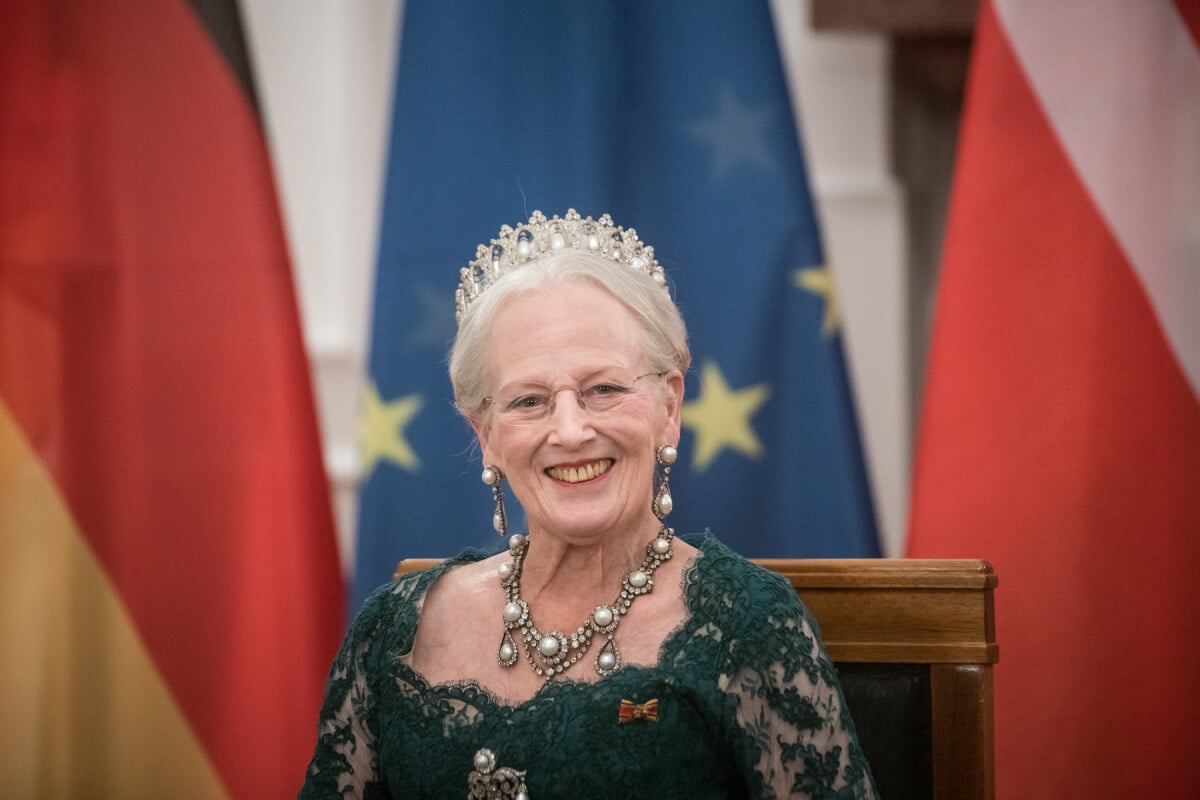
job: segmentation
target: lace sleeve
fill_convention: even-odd
[[[819,799],[829,798],[870,800],[877,796],[833,667],[823,650],[813,623],[789,584],[773,574],[759,574],[749,582],[763,592],[752,591],[746,608],[751,610],[730,646],[730,665],[722,680],[723,689],[731,699],[739,758],[753,797],[765,798],[792,797]]]
[[[317,744],[298,800],[321,800],[328,798],[363,800],[384,800],[391,797],[381,777],[377,750],[378,728],[376,720],[376,698],[370,686],[368,659],[377,634],[383,591],[368,600],[334,660],[330,671],[318,726]]]

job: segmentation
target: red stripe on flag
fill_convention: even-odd
[[[1197,46],[1200,47],[1200,0],[1173,0],[1175,6],[1178,11]]]
[[[324,674],[342,627],[342,587],[307,369],[266,148],[254,111],[185,2],[26,3],[5,4],[3,104],[7,109],[0,131],[0,289],[13,313],[4,314],[0,392],[59,484],[173,692],[235,797],[283,796],[298,788],[311,748]]]
[[[1200,737],[1200,693],[1193,674],[1200,657],[1200,609],[1194,601],[1194,565],[1200,561],[1200,405],[1170,351],[1145,294],[1056,140],[989,6],[981,10],[949,222],[917,456],[909,544],[911,556],[970,556],[991,559],[1001,580],[996,597],[997,636],[1003,656],[996,672],[997,787],[999,797],[1187,796],[1200,781],[1193,745]]]

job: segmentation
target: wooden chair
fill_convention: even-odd
[[[886,800],[929,798],[936,800],[992,800],[994,793],[993,665],[998,661],[992,595],[997,579],[988,563],[975,560],[861,559],[757,559],[760,564],[787,577],[818,622],[827,653],[836,664],[844,692],[881,795]]]
[[[755,559],[758,563],[787,577],[818,622],[826,650],[838,668],[842,686],[881,796],[887,800],[990,800],[994,797],[993,666],[998,660],[992,596],[997,579],[988,563],[976,560],[864,559]],[[435,559],[411,559],[400,562],[398,575],[435,565]]]

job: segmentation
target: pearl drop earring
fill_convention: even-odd
[[[653,512],[660,520],[673,511],[673,499],[670,493],[669,478],[671,467],[677,459],[677,450],[673,445],[663,444],[656,449],[656,459],[661,468],[662,478],[656,491],[652,506]]]
[[[506,535],[507,527],[507,519],[504,504],[502,486],[503,474],[499,468],[493,465],[485,465],[481,475],[482,482],[491,487],[495,504],[495,509],[493,517],[493,526],[498,535],[502,537]]]

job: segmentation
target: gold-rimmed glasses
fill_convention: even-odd
[[[583,384],[552,387],[535,383],[519,383],[507,386],[495,397],[485,397],[483,403],[491,406],[507,421],[522,423],[539,422],[549,417],[555,409],[557,397],[564,391],[573,392],[579,407],[593,414],[602,414],[614,411],[636,393],[640,380],[649,377],[663,377],[667,372],[650,372],[624,379],[619,371],[603,371]]]

